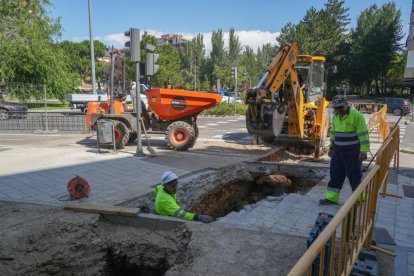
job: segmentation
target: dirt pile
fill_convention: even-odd
[[[171,267],[177,263],[186,261],[183,257],[182,252],[186,251],[186,246],[189,240],[190,234],[185,227],[167,232],[154,232],[129,226],[112,224],[103,219],[98,215],[64,211],[60,208],[46,207],[31,205],[0,204],[0,216],[5,219],[0,223],[0,230],[2,238],[0,242],[0,275],[45,275],[66,273],[76,275],[123,275],[127,274],[156,275],[162,275]]]
[[[304,251],[306,243],[302,238],[280,236],[264,232],[255,232],[239,229],[228,229],[217,223],[205,224],[193,222],[169,231],[151,231],[131,226],[111,224],[98,215],[65,211],[62,208],[20,204],[0,203],[0,233],[2,238],[0,242],[0,275],[165,275],[238,275],[242,274],[253,275],[285,275]]]

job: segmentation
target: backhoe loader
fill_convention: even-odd
[[[329,124],[328,102],[323,95],[326,88],[324,63],[326,59],[321,56],[299,55],[299,45],[296,41],[282,46],[266,70],[256,87],[248,91],[246,101],[248,105],[246,116],[246,126],[249,133],[257,136],[268,142],[274,141],[283,142],[295,145],[302,150],[306,148],[305,153],[313,152],[315,158],[319,158],[323,151],[328,132]]]

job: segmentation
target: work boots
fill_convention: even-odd
[[[320,205],[335,205],[339,204],[335,202],[327,199],[326,198],[324,199],[320,199],[319,202]]]

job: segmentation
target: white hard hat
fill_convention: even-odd
[[[161,177],[161,182],[162,184],[166,184],[172,181],[177,179],[178,178],[176,174],[170,171],[166,171],[168,172],[164,172]]]

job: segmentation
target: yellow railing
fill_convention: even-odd
[[[378,143],[380,137],[384,142],[387,137],[389,133],[389,126],[386,120],[387,109],[387,105],[382,105],[380,110],[376,112],[371,113],[368,123],[368,130],[370,134],[375,128],[376,128],[379,135],[378,138]]]
[[[378,151],[374,166],[371,168],[358,187],[335,215],[331,221],[291,270],[288,275],[312,275],[313,265],[314,261],[319,257],[319,275],[348,275],[351,271],[360,251],[363,246],[369,249],[391,254],[391,253],[372,245],[372,237],[375,224],[376,207],[379,191],[382,185],[382,194],[386,196],[386,186],[389,166],[393,158],[395,158],[394,165],[398,166],[399,138],[400,136],[398,124],[391,132]],[[340,236],[336,236],[339,226],[340,228]]]

